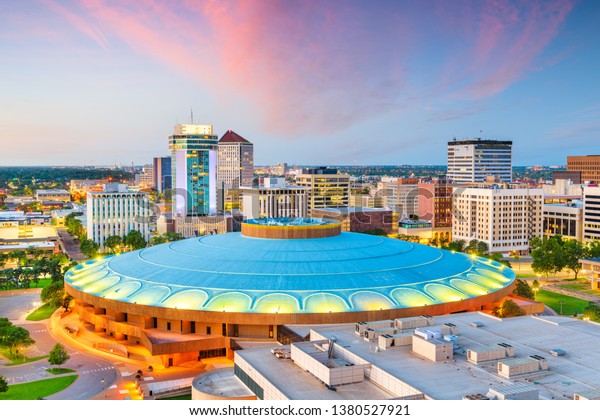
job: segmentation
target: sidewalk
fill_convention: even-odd
[[[552,292],[557,293],[584,300],[592,302],[600,305],[600,296],[586,293],[581,291],[577,291],[566,289],[561,287],[559,285],[567,282],[558,282],[556,283],[545,283],[540,285],[541,289],[547,290]]]

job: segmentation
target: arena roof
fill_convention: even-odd
[[[266,313],[316,313],[362,311],[414,307],[464,300],[484,295],[507,287],[516,279],[513,271],[497,262],[409,242],[357,233],[344,232],[337,236],[314,239],[266,239],[247,237],[237,233],[206,236],[159,245],[120,255],[104,257],[78,265],[67,273],[65,280],[70,286],[85,293],[112,300],[162,307],[211,311]]]

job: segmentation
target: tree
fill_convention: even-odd
[[[464,252],[465,250],[465,241],[463,240],[455,240],[457,241],[452,241],[448,244],[447,248],[452,251],[459,252]]]
[[[121,237],[116,235],[112,235],[112,236],[107,237],[104,244],[106,248],[107,248],[113,253],[117,252],[121,247],[123,245],[123,241]]]
[[[80,242],[80,248],[81,252],[89,258],[95,258],[99,251],[99,245],[95,242],[86,238]]]
[[[34,344],[35,342],[30,336],[30,334],[28,330],[24,328],[12,325],[0,328],[0,345],[4,346],[9,348],[12,353],[22,347],[27,347]]]
[[[500,318],[506,318],[525,315],[525,311],[517,305],[514,301],[510,299],[506,299],[506,300],[502,302],[500,306],[496,306],[492,311],[492,314]]]
[[[515,288],[513,292],[512,291],[513,295],[523,297],[529,299],[534,299],[534,293],[530,286],[529,286],[527,282],[523,281],[524,280],[517,279],[515,283]]]
[[[62,299],[64,294],[64,285],[57,282],[52,282],[43,288],[40,296],[42,301],[45,303],[50,303],[52,306],[57,307],[61,306]]]
[[[4,393],[8,391],[8,384],[4,376],[0,375],[0,393]]]
[[[578,274],[582,267],[579,260],[585,256],[585,249],[582,243],[577,240],[574,239],[565,241],[563,247],[565,259],[565,267],[569,270],[573,271],[576,280],[578,278]]]
[[[143,236],[138,230],[133,230],[125,235],[123,243],[132,250],[136,250],[140,249],[145,248],[147,244]]]
[[[17,267],[20,268],[23,263],[24,263],[26,259],[26,255],[25,251],[19,250],[10,251],[8,255],[11,260],[13,260],[17,262]]]
[[[549,273],[556,273],[562,270],[565,266],[566,255],[565,257],[564,243],[561,237],[557,235],[549,238],[533,238],[531,241],[532,270],[536,273],[544,274],[548,278]]]
[[[52,348],[49,354],[48,362],[52,365],[56,365],[59,367],[67,361],[70,357],[67,352],[65,348],[62,344],[58,343]]]

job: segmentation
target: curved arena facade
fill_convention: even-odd
[[[166,366],[206,355],[203,351],[229,348],[229,337],[269,339],[276,337],[278,325],[355,322],[476,310],[505,296],[511,291],[515,276],[513,271],[499,263],[409,242],[357,233],[341,232],[340,223],[317,219],[287,220],[250,220],[242,225],[242,232],[192,238],[86,262],[70,270],[65,277],[66,290],[75,297],[80,318],[99,332],[111,335],[115,340],[144,345],[153,355],[162,355]]]

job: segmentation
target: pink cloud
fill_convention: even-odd
[[[451,97],[466,99],[482,99],[499,93],[523,77],[534,68],[534,61],[558,33],[561,26],[573,7],[573,1],[563,0],[553,2],[505,1],[495,1],[465,3],[462,8],[457,9],[446,3],[441,4],[440,9],[446,17],[445,31],[452,33],[457,39],[471,47],[462,50],[458,57],[444,71],[444,82],[438,86],[439,91],[453,91]]]
[[[125,2],[102,0],[84,0],[76,6],[69,7],[45,0],[55,12],[104,48],[121,43],[137,53],[151,57],[212,89],[216,97],[225,91],[230,98],[235,94],[251,104],[262,117],[264,129],[289,136],[327,134],[415,103],[410,96],[435,97],[437,101],[455,99],[480,100],[499,93],[528,73],[534,60],[556,35],[573,6],[570,1],[546,2],[439,2],[434,15],[424,3],[404,6],[393,3],[336,2],[306,1],[299,2],[250,0],[235,2],[184,0],[178,3],[156,0]],[[417,57],[427,51],[442,48],[447,44],[456,50],[446,49],[442,55],[421,63]],[[412,82],[424,67],[428,70],[440,68],[433,81]],[[435,34],[441,39],[433,40],[431,34]]]
[[[105,49],[109,47],[108,41],[100,30],[92,25],[90,25],[88,21],[57,2],[52,0],[39,0],[57,14],[61,16],[76,28],[103,48]]]

